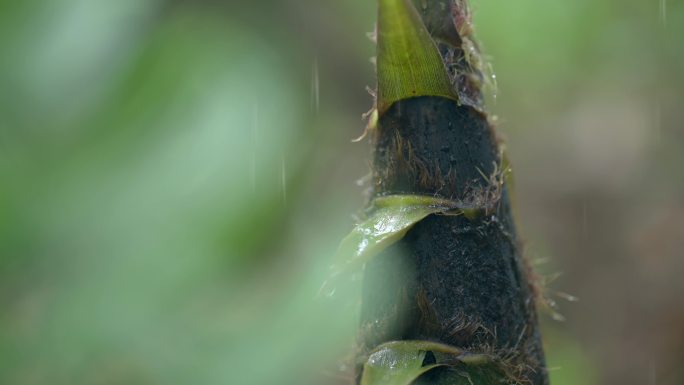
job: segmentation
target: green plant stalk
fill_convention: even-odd
[[[460,215],[441,215],[448,210],[411,210],[414,219],[390,240],[395,243],[375,249],[376,257],[362,256],[365,263],[358,358],[358,381],[371,385],[363,368],[371,371],[369,358],[378,347],[392,341],[416,340],[431,341],[451,346],[467,354],[435,362],[436,353],[426,349],[409,357],[422,360],[413,379],[396,375],[409,383],[449,384],[472,383],[481,385],[507,383],[548,384],[535,307],[535,289],[520,248],[511,212],[506,174],[508,168],[492,127],[484,110],[482,88],[486,81],[477,45],[473,39],[469,13],[465,0],[379,0],[376,112],[377,124],[370,132],[373,151],[373,186],[375,198],[402,195],[436,197],[463,209]],[[416,361],[405,365],[415,369]],[[373,378],[380,378],[374,366]],[[397,373],[388,372],[386,378]]]

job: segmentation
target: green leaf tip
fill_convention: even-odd
[[[458,96],[454,93],[450,79],[441,56],[434,42],[417,11],[409,0],[379,0],[377,74],[378,78],[377,107],[380,115],[396,102],[405,99],[422,96],[437,96],[452,99],[458,102]]]
[[[430,370],[443,365],[443,364],[422,365],[428,351],[440,351],[456,355],[462,353],[458,349],[442,344],[426,341],[396,341],[381,345],[372,352],[365,364],[360,385],[410,385],[420,376]]]
[[[376,198],[373,202],[373,210],[367,220],[357,225],[353,231],[343,239],[338,249],[332,269],[332,276],[337,275],[345,271],[361,267],[373,257],[403,237],[412,226],[431,214],[450,211],[456,207],[454,203],[447,200],[429,196],[411,195],[392,195]]]
[[[461,369],[448,376],[443,378],[436,383],[443,384],[473,384],[467,370],[474,370],[475,375],[478,367],[493,374],[494,381],[475,382],[475,383],[486,384],[503,383],[496,368],[487,366],[494,363],[489,355],[481,354],[473,354],[453,346],[431,341],[405,340],[384,343],[371,351],[364,365],[360,385],[411,385],[423,374],[437,367],[457,367]],[[428,352],[431,352],[434,358],[431,364],[423,365]]]

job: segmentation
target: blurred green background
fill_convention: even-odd
[[[369,145],[349,143],[363,131],[360,115],[372,105],[364,86],[373,84],[372,45],[364,35],[374,27],[374,1],[290,0],[257,2],[206,0],[0,0],[0,384],[340,384],[340,363],[352,345],[356,320],[353,301],[314,300],[338,241],[354,225],[353,214],[363,206],[363,183],[357,183],[368,171]],[[580,303],[560,303],[565,323],[541,314],[553,384],[684,384],[684,162],[684,4],[675,0],[472,0],[477,31],[498,78],[498,91],[489,98],[515,167],[517,211],[528,254],[544,274],[565,273],[547,289],[578,295]]]

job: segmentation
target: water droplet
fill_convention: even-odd
[[[320,90],[319,69],[318,60],[319,59],[315,58],[312,65],[311,88],[311,108],[314,113],[318,114],[320,106]]]
[[[661,142],[662,134],[662,109],[660,100],[658,100],[657,104],[656,104],[654,116],[655,139],[658,144]]]
[[[586,200],[584,200],[582,206],[582,235],[585,240],[588,238],[588,215],[587,204]]]
[[[487,71],[486,71],[489,75],[489,86],[491,89],[492,99],[493,97],[494,102],[496,102],[498,95],[498,84],[497,77],[494,71],[493,67],[491,63],[487,63]]]
[[[335,284],[336,278],[333,274],[324,281],[318,291],[317,298],[331,299],[335,296],[336,290]]]
[[[369,184],[371,180],[372,175],[369,173],[360,178],[355,181],[356,186],[361,187],[362,187]]]
[[[559,297],[564,299],[569,302],[578,302],[579,300],[579,298],[575,296],[571,295],[567,293],[562,292],[558,292],[555,294]]]
[[[252,192],[256,192],[257,176],[257,154],[258,136],[259,114],[258,104],[259,103],[255,102],[253,108],[253,118],[251,130],[252,141],[251,146],[250,173],[250,184]]]
[[[281,184],[282,196],[283,204],[286,205],[287,203],[287,182],[286,165],[285,158],[286,157],[282,156],[281,161]]]
[[[558,322],[563,322],[567,319],[561,314],[556,312],[553,312],[552,315],[552,319]]]

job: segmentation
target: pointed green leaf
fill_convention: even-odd
[[[378,79],[377,107],[380,114],[384,112],[394,103],[401,100],[421,96],[439,96],[449,98],[458,101],[458,97],[454,94],[451,82],[439,52],[433,40],[422,21],[419,14],[409,0],[379,0],[377,73]]]
[[[459,349],[447,345],[426,341],[397,341],[384,344],[375,349],[370,355],[365,365],[360,385],[410,385],[422,374],[434,368],[445,365],[440,363],[423,366],[423,362],[427,352],[432,351],[457,356],[462,353]]]
[[[403,195],[394,195],[385,197],[376,198],[373,203],[375,209],[367,220],[360,224],[346,237],[342,241],[335,258],[332,275],[337,275],[343,271],[361,267],[374,256],[403,237],[411,227],[429,215],[454,209],[454,204],[449,201],[429,196]]]

